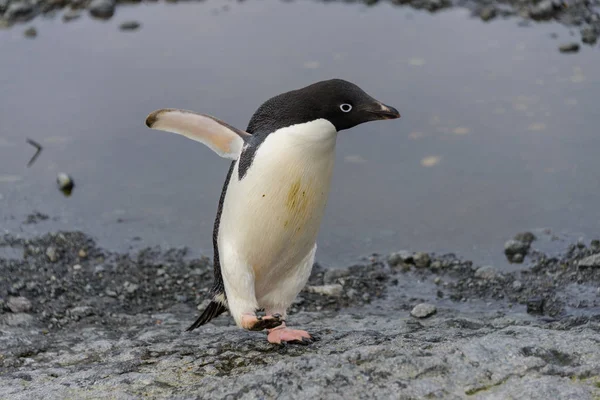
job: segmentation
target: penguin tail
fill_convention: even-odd
[[[220,296],[215,296],[215,299],[212,300],[203,312],[192,325],[187,328],[186,331],[191,331],[207,323],[214,318],[227,311],[227,307],[220,301],[216,299]]]

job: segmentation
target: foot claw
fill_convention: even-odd
[[[300,330],[295,330],[285,327],[281,327],[276,329],[271,330],[268,334],[268,340],[270,343],[283,345],[288,344],[308,345],[313,343],[315,340],[308,332]]]
[[[264,316],[244,315],[242,324],[244,328],[253,331],[261,331],[267,329],[272,329],[277,327],[281,325],[285,322],[280,314],[275,314],[271,315]]]

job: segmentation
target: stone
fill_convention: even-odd
[[[29,299],[22,297],[10,297],[7,303],[7,307],[14,313],[26,313],[32,309],[32,305]]]
[[[9,21],[25,21],[30,19],[34,14],[34,9],[32,5],[28,3],[24,2],[12,2],[8,7],[4,15],[4,18]]]
[[[538,297],[535,297],[528,299],[527,303],[526,308],[528,314],[539,315],[543,315],[545,302],[543,298]]]
[[[330,269],[325,272],[323,278],[324,283],[326,284],[330,284],[334,283],[339,279],[341,279],[351,274],[350,270],[347,268],[343,268],[341,269]]]
[[[139,22],[135,21],[129,21],[122,23],[119,27],[120,30],[124,31],[128,31],[137,30],[141,25]]]
[[[504,251],[506,255],[522,254],[526,254],[529,249],[530,245],[527,243],[519,240],[511,239],[506,242],[504,246]]]
[[[562,53],[573,53],[578,52],[580,47],[578,43],[573,42],[571,43],[563,44],[559,46],[559,51]]]
[[[84,249],[80,249],[78,253],[78,257],[81,259],[83,259],[87,258],[87,253]]]
[[[53,247],[51,246],[46,249],[46,255],[50,262],[56,262],[58,259],[58,253],[56,249]]]
[[[88,316],[95,315],[94,310],[92,307],[88,306],[78,306],[68,310],[68,314],[72,317],[79,318],[77,319],[82,318]]]
[[[430,263],[430,257],[427,253],[421,252],[419,252],[414,254],[413,258],[415,266],[419,268],[425,268],[429,267]]]
[[[437,308],[433,305],[428,303],[422,303],[417,305],[412,309],[412,310],[410,314],[414,317],[422,319],[433,315],[437,312]]]
[[[388,257],[388,264],[391,266],[397,266],[398,264],[405,263],[413,263],[413,257],[412,253],[404,250],[402,250],[397,252],[391,253]]]
[[[72,9],[69,10],[63,14],[62,19],[65,22],[70,22],[77,19],[81,17],[81,13],[79,11]]]
[[[578,261],[577,264],[580,268],[583,267],[600,267],[600,253],[583,258],[585,259],[583,259]]]
[[[24,31],[24,36],[28,38],[33,38],[37,37],[37,31],[35,27],[30,27]]]
[[[70,194],[71,193],[74,186],[74,182],[73,180],[68,174],[64,173],[58,173],[57,176],[57,184],[59,188],[62,192],[66,194]]]
[[[523,287],[523,283],[521,281],[517,280],[515,280],[512,284],[512,289],[516,291],[521,291]]]
[[[312,286],[308,286],[307,289],[308,292],[327,296],[338,297],[343,294],[343,286],[340,284],[328,284],[330,285]]]
[[[492,266],[487,265],[489,266],[483,266],[477,269],[474,274],[475,277],[481,279],[488,280],[492,280],[498,277],[498,271]]]
[[[552,0],[543,0],[537,4],[532,7],[529,11],[529,15],[532,19],[537,20],[543,20],[552,18],[556,11],[554,4]]]
[[[481,9],[479,13],[480,18],[484,21],[489,21],[495,18],[497,14],[497,13],[496,9],[492,6],[488,6]]]
[[[531,232],[524,232],[517,234],[513,239],[530,245],[531,243],[537,239],[535,235]]]
[[[74,271],[77,271],[82,269],[82,266],[79,264],[77,264],[72,267]]]
[[[115,9],[115,2],[111,0],[94,0],[90,3],[89,10],[91,15],[96,18],[103,19],[110,19],[114,15]]]

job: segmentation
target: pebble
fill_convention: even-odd
[[[530,9],[529,14],[532,19],[537,20],[549,19],[553,16],[555,12],[555,8],[552,0],[543,0]]]
[[[436,313],[437,311],[436,307],[434,305],[427,303],[423,303],[416,305],[412,310],[410,314],[414,317],[419,318],[426,318]]]
[[[57,250],[53,247],[51,246],[46,249],[46,255],[51,262],[56,262],[58,259],[58,255]]]
[[[564,44],[559,46],[559,51],[562,53],[574,53],[579,51],[579,47],[580,47],[578,43],[573,42],[573,43]]]
[[[341,269],[330,269],[325,272],[323,278],[325,284],[328,284],[335,283],[335,281],[341,278],[343,278],[347,276],[351,273],[349,269],[348,268],[345,268]]]
[[[577,262],[578,267],[600,267],[600,252],[599,254],[595,254],[578,261],[578,264]]]
[[[314,293],[327,296],[338,297],[342,295],[343,291],[343,286],[340,284],[328,284],[330,285],[312,286],[308,286],[307,289],[308,292]]]
[[[82,269],[82,266],[79,264],[77,264],[72,267],[74,271],[77,271]]]
[[[521,254],[525,254],[529,249],[530,245],[528,243],[518,240],[512,239],[505,242],[504,249],[505,254],[508,255]]]
[[[108,288],[105,291],[106,295],[112,297],[117,297],[117,293],[114,291]]]
[[[527,244],[529,245],[538,238],[531,232],[521,232],[523,233],[518,233],[513,239]]]
[[[412,263],[413,261],[413,257],[412,253],[404,250],[402,250],[397,252],[391,253],[388,257],[388,264],[391,266],[395,266],[402,263]]]
[[[523,254],[522,254],[519,253],[512,256],[512,260],[511,261],[518,264],[523,262],[524,258]]]
[[[521,291],[523,286],[522,282],[518,280],[515,280],[512,285],[512,289],[516,291]]]
[[[427,253],[421,252],[419,252],[414,254],[413,258],[415,266],[419,268],[427,268],[430,264],[430,257]]]
[[[33,38],[37,37],[37,31],[35,27],[30,27],[24,31],[24,36],[28,38]]]
[[[32,315],[25,313],[16,313],[14,314],[10,314],[6,315],[4,319],[4,323],[9,326],[15,327],[20,326],[24,327],[27,326],[32,325],[34,321],[34,317]]]
[[[62,18],[64,22],[69,22],[77,19],[81,17],[81,13],[80,12],[76,10],[71,9],[64,13],[62,17]]]
[[[139,287],[139,285],[134,283],[125,282],[124,286],[127,292],[131,294],[137,291]]]
[[[24,313],[29,311],[33,308],[30,300],[24,297],[20,296],[21,297],[10,297],[7,303],[7,307],[14,313]]]
[[[544,299],[543,299],[539,297],[536,297],[528,299],[527,304],[527,313],[529,314],[542,315],[544,310]]]
[[[74,182],[73,180],[68,174],[64,173],[58,173],[57,176],[57,183],[60,190],[68,194],[71,192],[74,186]]]
[[[111,0],[92,0],[89,7],[90,13],[93,17],[103,19],[107,19],[111,18],[114,14],[115,10],[115,2]]]
[[[438,285],[441,283],[441,279],[440,277],[436,277],[434,280],[434,282],[437,286]]]
[[[496,269],[492,266],[487,265],[489,266],[483,266],[479,268],[475,271],[474,275],[476,278],[488,280],[492,280],[498,277],[498,273]]]
[[[157,276],[161,276],[165,274],[166,273],[165,269],[161,268],[160,268],[156,270],[156,274]]]
[[[87,258],[87,253],[84,249],[80,249],[78,253],[78,257],[81,259],[83,259]]]
[[[78,306],[68,310],[69,315],[73,317],[80,318],[87,316],[89,316],[94,315],[94,311],[92,307],[88,306]]]
[[[480,11],[479,15],[482,20],[487,22],[495,18],[497,14],[496,9],[491,6],[487,6],[489,7],[485,7]]]
[[[129,21],[122,23],[119,27],[120,30],[124,31],[128,31],[137,30],[141,25],[139,22],[135,21]]]
[[[32,5],[28,3],[24,2],[13,2],[7,9],[4,15],[4,19],[9,21],[22,20],[26,20],[33,16],[34,9]]]

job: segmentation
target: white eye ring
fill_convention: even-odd
[[[343,104],[341,104],[340,107],[341,111],[346,113],[351,111],[352,109],[352,105],[345,103]]]

